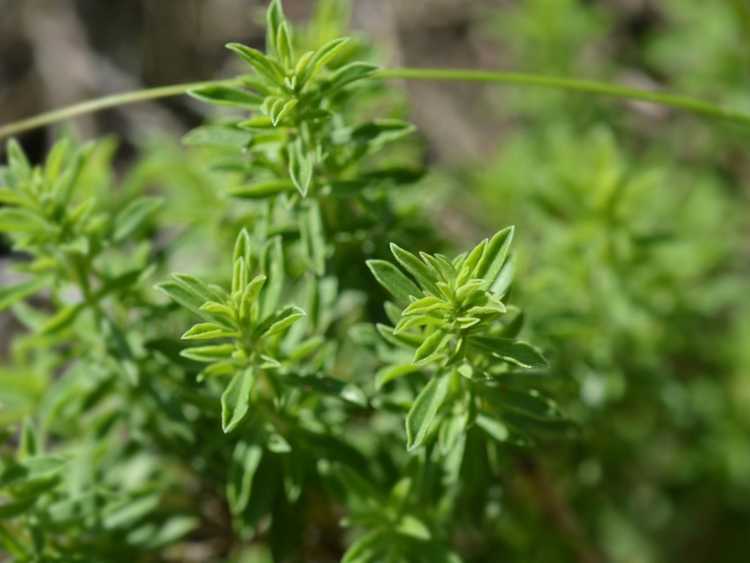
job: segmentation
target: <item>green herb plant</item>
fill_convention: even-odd
[[[499,152],[465,169],[427,175],[423,146],[399,98],[383,79],[464,80],[533,86],[653,102],[747,125],[749,115],[691,98],[563,76],[453,69],[381,69],[375,51],[360,38],[346,37],[345,2],[320,0],[308,25],[291,26],[277,0],[266,11],[266,50],[229,43],[241,73],[233,79],[163,87],[97,100],[0,128],[0,136],[109,105],[183,93],[214,106],[217,112],[175,144],[164,138],[143,147],[133,165],[122,169],[114,139],[84,143],[63,136],[38,165],[11,139],[0,172],[0,243],[10,247],[9,268],[0,263],[0,328],[0,358],[0,557],[22,562],[165,561],[408,563],[527,561],[587,562],[741,560],[750,503],[750,459],[744,452],[748,426],[746,278],[737,270],[740,196],[728,182],[738,171],[715,165],[714,147],[737,147],[739,138],[715,136],[679,151],[689,165],[660,149],[642,150],[614,140],[623,130],[645,142],[654,134],[598,105],[541,93],[505,106],[524,115],[525,130],[510,132]],[[616,13],[584,2],[533,0],[482,19],[481,32],[496,26],[513,57],[537,70],[570,73],[592,68],[608,76],[626,70],[590,53],[617,25]],[[724,32],[740,33],[740,7],[700,6],[716,25],[687,30],[704,34],[699,76],[729,76],[736,99],[744,91]],[[627,55],[649,61],[679,85],[695,79],[682,72],[684,42],[665,32]],[[442,234],[444,214],[473,213],[472,243],[458,246]],[[668,21],[682,14],[674,1],[660,7]],[[697,513],[701,534],[715,542],[694,542]],[[447,210],[436,204],[442,192],[452,199]],[[708,51],[725,61],[717,72]],[[593,125],[604,115],[612,128]]]
[[[235,43],[227,45],[248,67],[249,73],[231,82],[198,86],[189,94],[233,112],[190,132],[185,139],[196,159],[205,164],[224,228],[214,247],[180,235],[168,213],[173,201],[186,195],[163,189],[157,196],[136,173],[115,190],[110,171],[114,145],[108,141],[80,146],[69,138],[57,143],[42,166],[32,166],[17,143],[8,143],[8,163],[0,174],[0,227],[17,253],[19,282],[3,287],[0,302],[21,323],[1,382],[5,436],[0,473],[0,543],[17,561],[188,560],[194,548],[226,561],[255,561],[272,555],[274,561],[460,561],[462,549],[456,538],[463,526],[451,516],[462,499],[462,474],[468,454],[487,476],[500,472],[505,449],[571,430],[551,399],[543,394],[546,361],[536,348],[518,339],[524,316],[510,302],[513,228],[506,228],[452,260],[439,253],[411,253],[395,243],[432,250],[442,245],[423,215],[399,201],[401,190],[423,177],[412,125],[397,118],[393,103],[388,117],[360,120],[383,96],[372,77],[378,67],[356,59],[370,56],[363,44],[343,37],[315,45],[324,34],[295,35],[276,0],[268,7],[266,53]],[[186,253],[212,255],[203,271],[167,275]],[[225,243],[234,228],[234,250]]]

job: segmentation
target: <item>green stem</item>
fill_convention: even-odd
[[[380,70],[378,75],[383,78],[390,79],[479,82],[513,85],[531,86],[648,102],[682,110],[706,117],[729,121],[744,125],[750,125],[750,113],[724,108],[699,99],[686,96],[640,89],[599,81],[566,78],[539,74],[474,70],[448,69],[437,69],[396,68]]]
[[[640,89],[598,81],[576,79],[529,73],[455,69],[404,68],[380,69],[375,76],[386,79],[478,82],[509,85],[538,87],[603,96],[649,102],[685,111],[706,117],[732,122],[750,127],[750,113],[724,108],[699,99],[686,96]],[[6,137],[89,113],[117,106],[183,94],[191,89],[203,86],[221,84],[236,84],[238,79],[196,82],[171,85],[106,96],[37,115],[33,117],[0,126],[0,138]]]
[[[83,115],[114,107],[184,94],[189,90],[204,86],[222,84],[232,85],[237,83],[236,79],[224,80],[184,83],[151,88],[105,96],[57,109],[4,125],[0,127],[0,139],[13,135]]]

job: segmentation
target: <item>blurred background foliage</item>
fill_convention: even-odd
[[[374,92],[368,105],[415,120],[422,138],[407,156],[432,167],[433,172],[398,200],[416,227],[399,235],[404,244],[429,250],[440,238],[461,249],[507,224],[517,225],[516,276],[523,290],[513,297],[529,312],[527,337],[542,344],[560,378],[565,411],[579,423],[577,439],[547,444],[538,454],[515,449],[503,455],[505,479],[489,490],[469,491],[469,498],[483,497],[486,514],[475,514],[477,503],[467,503],[463,532],[456,540],[471,561],[745,562],[750,515],[750,254],[747,130],[640,103],[624,103],[550,91],[457,84],[407,83],[388,93]],[[612,80],[636,86],[672,90],[750,110],[750,7],[743,1],[660,0],[455,0],[319,2],[285,1],[286,12],[299,23],[319,16],[309,42],[318,44],[348,27],[374,47],[379,61],[386,65],[500,68]],[[132,1],[58,0],[0,1],[0,124],[53,107],[114,91],[231,75],[237,69],[222,45],[231,40],[262,46],[261,3],[244,0]],[[124,199],[157,188],[168,200],[161,217],[168,237],[181,241],[165,268],[212,271],[224,257],[195,250],[227,246],[247,217],[222,193],[228,175],[205,167],[209,156],[199,149],[186,154],[175,140],[206,117],[205,107],[186,97],[118,109],[80,119],[68,127],[84,138],[113,133],[122,141],[99,145],[102,161],[114,160]],[[15,362],[3,362],[0,423],[18,419],[43,389],[48,366],[28,364],[23,350],[14,350]],[[56,132],[42,129],[22,136],[24,147],[39,161]],[[5,354],[18,324],[7,315],[0,316],[0,349]],[[105,166],[93,166],[88,177],[92,191],[110,185]],[[471,551],[479,534],[498,539],[487,551]],[[237,561],[263,561],[266,555],[254,551],[237,557]],[[0,283],[10,281],[6,258],[0,257]],[[430,216],[434,230],[419,227]]]

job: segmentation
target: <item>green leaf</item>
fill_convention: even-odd
[[[238,43],[230,43],[225,46],[237,54],[250,65],[259,75],[280,86],[283,85],[284,77],[284,72],[277,63],[257,50]]]
[[[245,320],[249,319],[253,322],[257,319],[259,308],[257,302],[260,294],[266,282],[267,278],[264,274],[260,274],[255,276],[252,280],[247,283],[242,291],[239,306],[240,323]]]
[[[438,436],[438,444],[440,451],[443,456],[449,456],[457,446],[461,446],[461,438],[465,436],[465,432],[469,417],[465,414],[458,414],[454,413],[450,416],[445,417],[440,425]]]
[[[240,514],[247,506],[250,501],[253,479],[262,458],[263,451],[261,447],[241,441],[234,447],[227,485],[226,495],[232,514]]]
[[[353,83],[367,78],[371,76],[378,70],[378,66],[369,63],[361,62],[352,62],[335,71],[327,81],[325,89],[329,94],[341,89]]]
[[[244,258],[239,258],[234,261],[232,277],[231,290],[233,295],[244,290],[248,284],[249,278],[249,264]]]
[[[252,133],[232,125],[205,125],[192,130],[183,137],[183,143],[192,146],[244,147],[248,146],[253,137]]]
[[[540,420],[560,420],[564,418],[556,403],[534,389],[528,390],[517,390],[503,386],[499,388],[487,385],[483,390],[483,396],[494,406],[504,411],[511,410],[528,417]]]
[[[319,205],[317,201],[312,201],[301,214],[300,219],[300,232],[306,252],[314,271],[318,276],[322,276],[325,272],[326,248],[321,215]]]
[[[377,528],[368,532],[356,540],[345,553],[341,559],[341,563],[373,563],[379,560],[379,556],[388,545],[386,529],[381,528]]]
[[[389,262],[382,260],[368,260],[366,263],[376,280],[388,291],[395,297],[401,307],[409,305],[410,297],[418,297],[423,293],[416,285],[397,268]]]
[[[402,364],[400,365],[389,366],[378,371],[375,378],[375,387],[379,390],[386,384],[398,378],[420,371],[421,367],[414,364]]]
[[[175,542],[199,526],[200,520],[197,518],[189,516],[173,516],[166,520],[155,535],[151,537],[147,545],[148,549],[153,549],[166,546]]]
[[[290,31],[285,21],[283,21],[276,27],[275,42],[276,52],[281,60],[286,66],[290,66],[294,58],[294,52],[291,39]]]
[[[140,229],[163,204],[163,199],[156,197],[140,197],[132,202],[116,215],[114,220],[113,235],[114,240],[118,242],[124,240]]]
[[[473,277],[474,270],[487,246],[487,240],[485,239],[474,248],[465,258],[462,262],[456,280],[456,285],[461,285],[463,284]]]
[[[337,54],[341,52],[350,42],[350,38],[343,37],[334,39],[325,44],[316,51],[312,57],[307,67],[309,70],[302,77],[303,83],[312,78],[324,67],[335,58]]]
[[[390,243],[390,248],[392,253],[401,266],[409,272],[423,288],[436,295],[440,295],[440,291],[437,286],[436,282],[435,273],[423,262],[413,254],[403,249],[394,243]]]
[[[128,499],[108,508],[105,512],[103,519],[103,527],[106,529],[131,528],[140,520],[144,518],[158,507],[160,503],[159,495],[153,494],[137,499]]]
[[[263,199],[283,193],[291,191],[295,189],[295,185],[291,180],[285,179],[276,179],[232,188],[227,192],[232,196],[243,199]]]
[[[406,418],[407,450],[412,451],[421,446],[429,434],[438,411],[446,399],[451,377],[440,375],[432,378],[419,394],[413,404]]]
[[[45,181],[51,184],[56,180],[63,171],[65,165],[69,160],[70,155],[73,145],[70,138],[65,137],[56,142],[53,146],[46,159],[44,169],[44,177]]]
[[[527,343],[506,338],[498,337],[470,336],[470,342],[484,351],[489,352],[493,355],[525,368],[539,368],[547,366],[547,362],[543,355],[533,347]]]
[[[41,443],[37,430],[30,419],[28,417],[24,422],[21,429],[19,446],[18,447],[18,458],[21,460],[31,457],[33,457],[40,453]]]
[[[366,144],[373,150],[381,148],[384,144],[395,141],[414,132],[416,128],[410,123],[401,120],[393,119],[377,119],[373,121],[359,125],[352,129],[349,136],[349,140],[358,143]]]
[[[194,325],[193,327],[183,334],[181,338],[185,340],[201,340],[221,338],[232,337],[238,337],[240,333],[228,331],[223,326],[213,323],[208,322]]]
[[[248,230],[244,228],[238,233],[233,250],[233,265],[238,259],[242,259],[249,264],[252,251],[252,243]]]
[[[201,280],[188,274],[177,273],[172,275],[172,278],[196,296],[206,301],[212,300],[219,301],[223,301],[229,297],[224,290],[216,286],[207,284]]]
[[[314,167],[314,156],[310,153],[305,151],[301,139],[298,138],[295,142],[289,145],[288,152],[289,163],[288,170],[291,179],[297,189],[302,197],[306,197],[312,182]]]
[[[506,442],[509,438],[510,434],[507,427],[501,422],[487,416],[481,414],[476,416],[476,424],[486,432],[491,437],[499,442]]]
[[[0,503],[0,520],[12,519],[28,513],[35,503],[37,499],[33,497],[30,497],[19,500]]]
[[[427,541],[431,539],[432,535],[429,529],[422,521],[411,515],[408,514],[403,516],[396,529],[399,534],[409,536],[423,541]]]
[[[15,206],[28,207],[33,205],[32,201],[27,196],[21,192],[17,192],[9,188],[0,186],[0,204],[11,206]]]
[[[219,301],[224,301],[226,297],[225,293],[217,287],[208,285],[194,277],[186,274],[173,274],[171,280],[156,285],[155,288],[167,295],[176,302],[200,316],[205,318],[207,310],[205,306],[207,302],[214,300]],[[220,322],[227,323],[232,319],[232,312],[231,309],[225,319],[212,312],[212,319]]]
[[[272,109],[271,114],[272,123],[274,127],[278,127],[286,116],[290,115],[291,113],[298,104],[298,100],[293,98],[288,100],[282,104],[280,104]]]
[[[263,316],[267,316],[277,309],[284,288],[285,274],[285,267],[283,251],[282,240],[280,236],[275,236],[269,244],[269,251],[267,255],[267,262],[265,270],[267,271],[268,281],[263,297],[263,305],[262,310]]]
[[[495,280],[489,289],[490,292],[494,295],[501,298],[505,296],[513,280],[514,270],[514,262],[511,256],[506,262],[501,269],[500,273]]]
[[[14,139],[10,139],[7,144],[6,147],[9,169],[16,183],[26,180],[31,175],[31,166],[23,150],[18,142]]]
[[[514,227],[510,226],[500,231],[493,236],[485,248],[481,258],[477,264],[472,277],[485,279],[484,289],[488,289],[493,285],[500,274],[508,256],[514,233]]]
[[[49,335],[54,334],[61,331],[71,325],[75,320],[80,312],[85,309],[85,304],[82,303],[64,307],[46,321],[42,326],[40,330],[40,334]]]
[[[42,216],[35,212],[27,209],[11,207],[12,208],[0,208],[0,232],[6,232],[12,235],[17,233],[30,234],[39,233],[46,234],[54,231],[55,227],[46,221]]]
[[[198,88],[192,89],[187,92],[190,96],[205,102],[216,105],[249,108],[257,108],[263,101],[263,97],[253,93],[241,89],[223,85],[208,85]]]
[[[280,0],[272,0],[266,12],[266,50],[270,53],[277,49],[277,32],[280,26],[285,22],[285,18]]]
[[[191,291],[182,284],[175,280],[170,280],[156,285],[155,288],[168,296],[177,303],[199,315],[202,315],[201,306],[205,303],[205,299]]]
[[[249,409],[250,397],[256,379],[256,375],[252,368],[248,368],[243,371],[235,375],[221,396],[222,418],[222,428],[224,433],[228,433],[235,429],[246,415]]]
[[[262,333],[262,337],[270,337],[282,333],[292,326],[296,321],[306,316],[305,312],[298,307],[294,306],[287,307],[274,317],[274,321],[269,328]]]
[[[14,304],[37,292],[48,283],[48,279],[44,277],[39,277],[32,280],[4,287],[0,287],[0,311],[1,311]]]
[[[206,363],[211,363],[230,358],[236,347],[232,344],[220,344],[214,345],[187,348],[181,351],[180,355],[186,358],[196,361]]]
[[[362,390],[354,384],[334,378],[319,375],[299,376],[291,374],[287,374],[286,379],[292,384],[301,388],[307,388],[316,392],[337,397],[347,402],[363,407],[367,407],[367,400],[366,396]]]
[[[376,327],[379,333],[388,341],[394,345],[416,349],[422,345],[423,341],[419,336],[411,334],[403,333],[396,334],[393,329],[394,328],[381,324],[377,324]]]
[[[403,310],[402,316],[421,315],[436,311],[450,311],[451,307],[450,303],[434,296],[430,295],[413,301]]]
[[[426,338],[415,352],[413,363],[420,365],[427,363],[434,359],[435,356],[440,353],[447,343],[448,343],[450,336],[440,330],[436,330]]]
[[[64,168],[61,174],[55,179],[50,188],[50,192],[53,196],[53,200],[58,208],[66,207],[70,205],[71,195],[74,189],[78,184],[79,177],[85,160],[85,153],[89,151],[79,150],[74,154],[72,159]]]

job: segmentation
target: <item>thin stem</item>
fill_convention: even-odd
[[[478,82],[522,86],[540,87],[603,96],[649,102],[685,111],[707,117],[731,122],[750,127],[750,113],[725,108],[699,99],[686,96],[640,89],[599,81],[574,79],[540,74],[456,69],[404,68],[380,69],[375,76],[385,79]],[[0,139],[81,115],[127,104],[184,94],[188,90],[203,86],[222,84],[237,84],[237,79],[176,84],[117,94],[83,102],[10,123],[0,127]]]
[[[378,76],[387,79],[480,82],[513,85],[531,86],[649,102],[678,109],[706,117],[729,121],[744,125],[750,125],[750,113],[724,108],[699,99],[681,95],[640,89],[599,81],[566,78],[540,74],[456,69],[439,69],[396,68],[379,70]]]
[[[184,94],[189,90],[203,86],[223,84],[231,85],[237,83],[236,79],[226,80],[208,81],[184,83],[151,88],[110,95],[86,101],[36,115],[32,117],[13,122],[0,127],[0,139],[37,128],[73,118],[78,116],[103,110],[108,108]]]

